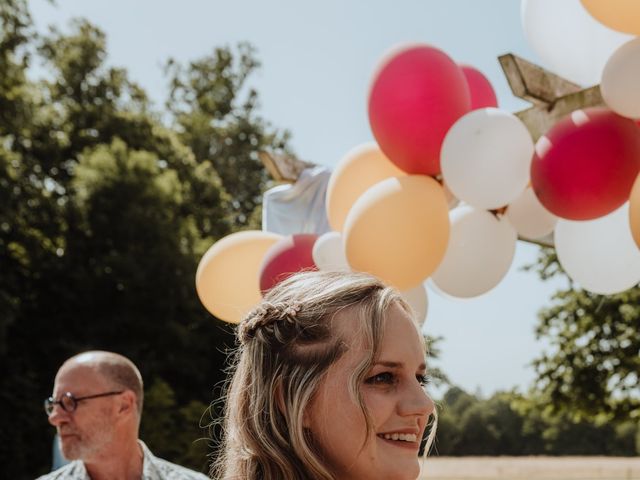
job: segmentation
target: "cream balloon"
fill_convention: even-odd
[[[441,153],[441,165],[443,178],[448,187],[457,198],[470,205],[487,210],[503,207],[516,198],[525,188],[529,180],[530,165],[534,150],[533,140],[526,126],[513,114],[494,108],[484,108],[470,112],[459,119],[449,130],[443,142]]]
[[[330,271],[351,271],[345,255],[342,235],[338,232],[327,232],[318,238],[315,243],[312,252],[313,259],[319,270]]]
[[[426,319],[428,310],[428,297],[426,288],[424,284],[421,283],[412,289],[400,293],[402,296],[412,309],[414,313],[416,321],[421,325],[423,325]]]
[[[496,286],[508,272],[514,257],[517,238],[517,232],[504,217],[498,218],[490,212],[468,206],[461,206],[451,211],[451,232],[449,244],[443,260],[431,279],[438,289],[446,294],[460,298],[468,298],[477,296],[487,292]]]
[[[625,203],[622,207],[603,217],[588,221],[580,221],[560,220],[555,229],[555,243],[558,260],[570,278],[579,283],[584,289],[594,293],[606,295],[622,292],[636,285],[640,280],[640,251],[632,238],[628,216],[629,204]]]
[[[604,67],[611,54],[621,45],[633,37],[611,30],[592,18],[578,0],[523,0],[521,4],[521,19],[526,39],[545,67],[572,82],[585,86],[598,84]],[[607,9],[610,1],[598,0],[607,5]]]
[[[604,68],[600,88],[603,99],[609,108],[623,116],[633,118],[640,118],[640,38],[636,38],[620,46],[609,59]]]
[[[348,213],[355,201],[370,187],[386,178],[407,175],[386,157],[375,143],[367,143],[354,148],[343,157],[331,175],[327,188],[327,215],[332,229],[336,231],[342,231]]]
[[[640,35],[640,2],[637,0],[581,0],[583,5],[594,18],[603,24],[615,30],[636,35]]]
[[[409,290],[425,280],[436,268],[444,255],[449,237],[449,223],[447,202],[441,185],[431,177],[420,175],[409,175],[383,180],[366,191],[354,204],[347,217],[344,229],[344,239],[348,263],[354,270],[368,272],[401,290]]]
[[[263,258],[268,249],[283,237],[279,235],[261,231],[244,231],[231,234],[216,242],[203,256],[198,266],[196,274],[196,287],[197,293],[202,303],[209,312],[220,319],[233,323],[239,323],[245,314],[249,312],[262,298],[259,285],[259,274]]]
[[[533,191],[529,185],[508,207],[505,216],[520,236],[530,239],[537,239],[545,236],[551,233],[558,221],[558,217],[549,212],[540,202]]]

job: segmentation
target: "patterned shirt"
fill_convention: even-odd
[[[143,471],[141,480],[210,480],[208,476],[194,471],[159,458],[153,455],[146,445],[141,441],[139,441],[143,451]],[[50,473],[40,477],[36,480],[91,480],[82,461],[76,460]]]

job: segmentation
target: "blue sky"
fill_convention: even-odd
[[[511,94],[496,57],[509,51],[535,62],[537,58],[526,43],[520,22],[520,2],[516,0],[330,0],[315,2],[299,0],[180,0],[112,0],[108,1],[58,0],[56,7],[44,0],[33,0],[30,6],[39,31],[51,23],[64,28],[71,17],[85,17],[107,32],[109,64],[127,67],[131,76],[161,105],[167,90],[161,67],[170,56],[184,62],[209,53],[214,47],[248,41],[256,47],[262,66],[251,82],[261,97],[261,114],[275,126],[292,131],[292,146],[300,158],[333,167],[350,148],[373,139],[367,121],[366,100],[371,75],[380,57],[391,48],[403,42],[425,42],[446,51],[457,62],[471,64],[486,74],[496,90],[500,108],[512,112],[529,106]],[[534,332],[537,310],[549,304],[552,293],[564,284],[560,282],[541,282],[533,272],[521,272],[521,267],[536,260],[537,247],[519,241],[513,266],[501,285],[483,297],[462,301],[443,298],[429,291],[429,313],[425,327],[428,334],[443,336],[440,365],[453,382],[468,390],[489,394],[498,389],[526,388],[535,375],[528,365],[547,345],[535,340]]]

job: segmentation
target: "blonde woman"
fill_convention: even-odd
[[[435,414],[434,404],[424,390],[426,380],[425,347],[410,308],[395,290],[366,274],[352,273],[306,272],[291,277],[272,289],[259,307],[246,317],[236,330],[240,344],[227,396],[223,439],[218,460],[213,469],[214,478],[253,480],[345,480],[354,479],[415,480],[420,472],[418,450],[430,416]]]

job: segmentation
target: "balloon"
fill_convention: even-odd
[[[549,212],[540,202],[533,191],[531,187],[527,187],[507,208],[505,215],[508,220],[520,236],[530,239],[537,239],[545,236],[551,233],[558,221],[558,217]]]
[[[427,317],[428,305],[428,299],[426,287],[422,282],[412,289],[401,293],[402,296],[412,309],[414,313],[415,318],[419,325],[423,325]]]
[[[344,232],[347,259],[353,270],[369,272],[401,290],[408,290],[419,284],[434,271],[444,255],[449,237],[449,224],[447,202],[442,188],[434,178],[420,175],[409,175],[386,179],[367,190],[356,202],[347,216]]]
[[[244,231],[231,234],[217,241],[203,256],[199,263],[196,274],[196,289],[199,299],[207,310],[216,317],[231,323],[239,323],[247,312],[262,299],[258,281],[260,264],[267,250],[281,239],[281,235],[259,231]]]
[[[374,135],[383,152],[403,171],[414,174],[437,175],[440,171],[439,159],[441,143],[447,131],[456,120],[470,109],[470,93],[463,71],[442,51],[428,45],[411,45],[393,52],[384,58],[375,75],[370,88],[368,104],[369,121]]]
[[[489,212],[468,206],[455,208],[451,213],[451,237],[443,260],[431,278],[437,289],[453,297],[468,298],[477,296],[487,292],[496,286],[506,275],[513,261],[517,238],[517,232],[504,217],[500,218]]]
[[[318,236],[313,234],[296,234],[282,238],[265,253],[260,270],[259,281],[261,291],[266,292],[278,283],[284,280],[293,274],[305,270],[318,270],[313,260],[312,253],[313,248]]]
[[[585,289],[592,292],[605,295],[617,293],[631,288],[640,281],[640,252],[632,237],[628,221],[628,203],[606,216],[590,221],[576,221],[560,220],[555,230],[555,243],[558,260],[568,275]]]
[[[609,0],[605,1],[599,0],[581,0],[584,7],[594,18],[611,29],[636,35],[640,35],[640,3],[636,0]]]
[[[617,48],[633,37],[606,28],[590,16],[580,3],[580,0],[523,0],[521,6],[521,19],[526,39],[545,67],[555,73],[577,84],[587,86],[598,84],[606,61]],[[608,7],[609,1],[603,1]]]
[[[635,181],[630,197],[629,218],[632,236],[639,249],[640,247],[640,176],[639,174]]]
[[[473,111],[463,116],[451,128],[443,141],[441,162],[443,178],[454,195],[462,201],[479,208],[494,209],[505,206],[517,197],[524,189],[529,181],[530,164],[534,148],[533,140],[525,125],[513,114],[493,108],[487,108]]]
[[[393,164],[382,152],[375,143],[368,143],[355,148],[346,154],[331,175],[327,188],[327,213],[330,225],[336,231],[341,231],[350,208],[360,195],[373,185],[384,179],[395,176],[401,176],[406,174]]]
[[[495,92],[490,82],[480,71],[469,65],[460,65],[467,82],[470,92],[471,110],[475,110],[480,108],[493,107],[497,107],[498,105]]]
[[[618,208],[628,199],[632,185],[640,169],[640,130],[635,123],[604,108],[592,108],[583,110],[577,110],[554,125],[550,131],[537,142],[531,168],[531,183],[537,197],[547,210],[562,218],[572,220],[590,220],[607,214]]]
[[[608,106],[617,113],[626,117],[636,118],[640,117],[640,73],[640,37],[626,43],[619,48],[615,52],[609,59],[604,69],[600,87],[603,99]]]
[[[341,234],[337,232],[329,232],[319,237],[313,246],[312,253],[313,261],[319,270],[330,271],[349,271],[351,270],[346,258]]]

